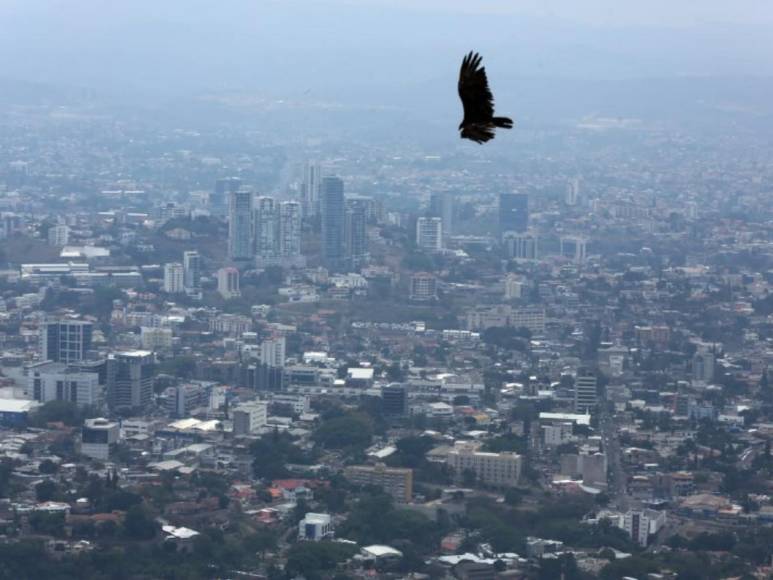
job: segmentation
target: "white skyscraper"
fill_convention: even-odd
[[[261,352],[261,362],[271,367],[284,367],[285,363],[286,341],[284,336],[280,336],[269,339],[263,341],[260,346]]]
[[[279,241],[280,253],[283,259],[298,260],[301,256],[301,205],[296,202],[288,201],[280,203],[279,212],[279,233],[280,237]]]
[[[574,178],[569,181],[567,185],[565,201],[566,205],[570,206],[574,206],[578,204],[580,192],[580,178]]]
[[[359,268],[366,263],[368,259],[367,218],[367,199],[363,198],[351,198],[346,200],[345,231],[345,238],[347,254],[351,267],[355,269]]]
[[[218,289],[219,294],[226,300],[241,296],[240,289],[239,270],[233,267],[221,268],[217,273]]]
[[[576,413],[590,413],[595,407],[598,401],[598,382],[596,373],[592,369],[582,368],[577,371],[575,382],[575,399],[574,404]]]
[[[302,187],[303,201],[303,215],[309,217],[319,213],[319,191],[320,187],[321,173],[319,165],[313,162],[308,162],[304,170],[304,175]]]
[[[508,232],[502,237],[509,256],[517,260],[537,260],[539,257],[539,241],[537,235],[529,232],[522,233],[512,232]]]
[[[164,268],[164,276],[163,291],[167,293],[179,293],[184,292],[184,271],[183,264],[175,262],[166,264]]]
[[[252,223],[253,192],[246,190],[241,190],[229,193],[229,215],[228,250],[228,257],[233,260],[247,260],[253,258]]]
[[[430,251],[438,251],[442,249],[442,219],[435,217],[420,217],[417,221],[417,226],[416,243],[419,248]]]
[[[254,210],[254,217],[253,222],[254,228],[255,254],[259,261],[266,263],[276,262],[279,256],[279,222],[276,201],[271,197],[262,196],[257,198],[256,204]]]
[[[48,241],[51,246],[62,247],[67,245],[69,240],[69,234],[70,228],[66,225],[59,224],[51,227],[48,231]]]
[[[184,286],[186,291],[197,291],[200,289],[201,269],[201,255],[196,251],[185,251],[183,255],[184,279]]]

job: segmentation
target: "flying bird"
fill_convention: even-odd
[[[458,92],[463,105],[464,117],[458,128],[461,132],[461,138],[466,138],[481,144],[494,138],[496,127],[511,129],[514,122],[508,117],[494,117],[494,101],[493,96],[489,88],[485,68],[480,66],[482,58],[476,53],[472,51],[463,58],[458,84]]]

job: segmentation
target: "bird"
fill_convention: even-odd
[[[496,127],[510,129],[513,125],[513,120],[507,117],[494,117],[494,100],[488,84],[485,67],[480,67],[482,59],[478,53],[472,51],[463,58],[458,83],[458,91],[464,110],[464,117],[458,128],[461,132],[460,137],[482,144],[494,138]]]

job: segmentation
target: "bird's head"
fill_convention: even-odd
[[[461,122],[458,127],[458,129],[460,132],[463,128],[464,122]]]

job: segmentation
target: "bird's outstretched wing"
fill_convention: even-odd
[[[490,122],[494,113],[494,100],[488,84],[485,67],[480,67],[481,58],[477,53],[471,52],[464,59],[461,66],[458,84],[458,92],[464,108],[464,122],[470,124]]]

